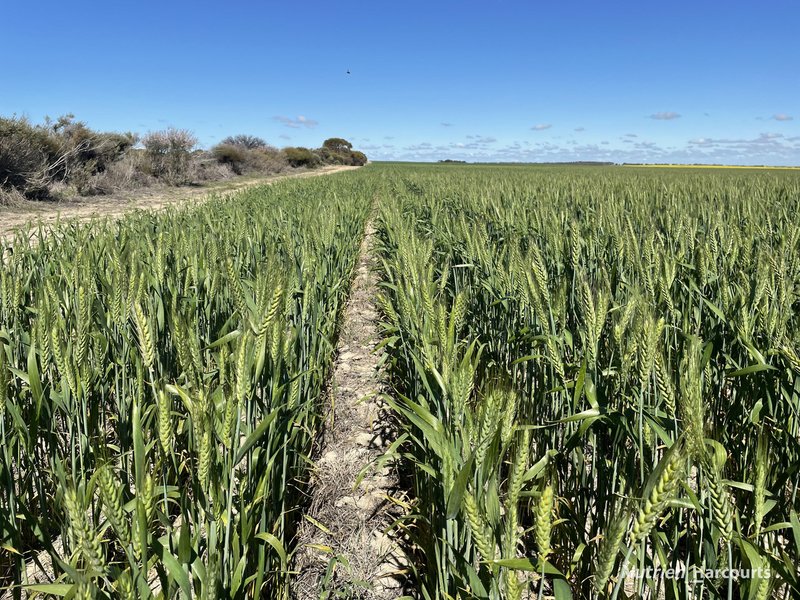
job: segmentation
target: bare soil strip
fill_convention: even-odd
[[[402,596],[401,574],[404,570],[402,552],[385,530],[398,516],[399,506],[390,498],[398,483],[389,468],[376,469],[369,466],[373,460],[382,454],[390,442],[391,432],[384,426],[386,409],[380,399],[381,381],[378,356],[374,351],[379,339],[375,301],[377,290],[371,247],[374,231],[371,222],[367,227],[356,275],[342,325],[331,390],[332,405],[316,463],[311,492],[311,502],[300,531],[298,552],[294,566],[297,576],[292,596],[298,600],[319,599],[326,590],[331,598],[340,597],[367,599],[390,599]],[[366,467],[366,475],[359,481],[359,475]]]
[[[41,222],[47,225],[66,220],[86,221],[96,218],[110,217],[115,218],[135,210],[157,210],[180,204],[197,204],[208,200],[212,194],[226,194],[254,186],[268,184],[284,179],[312,177],[360,168],[347,166],[331,166],[312,171],[255,178],[237,178],[200,187],[162,188],[148,188],[105,196],[78,197],[61,202],[33,201],[10,207],[0,207],[0,241],[18,228],[28,224]]]

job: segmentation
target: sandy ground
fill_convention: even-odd
[[[148,188],[104,196],[78,197],[60,202],[26,202],[17,206],[0,207],[0,240],[12,233],[14,229],[33,223],[53,224],[59,220],[73,220],[84,221],[100,217],[116,217],[136,209],[157,210],[176,204],[204,202],[211,194],[227,193],[254,186],[289,178],[299,178],[319,176],[359,168],[346,166],[330,166],[318,170],[267,177],[241,177],[204,186],[172,188]]]
[[[381,374],[375,346],[381,340],[377,324],[378,316],[374,303],[377,292],[371,245],[374,233],[372,226],[368,225],[337,348],[338,357],[334,367],[331,395],[331,408],[326,420],[321,446],[316,454],[315,469],[311,484],[311,502],[299,534],[299,547],[293,568],[298,574],[293,586],[292,597],[298,600],[344,597],[359,600],[395,599],[403,595],[403,577],[407,568],[400,546],[384,531],[402,512],[403,499],[393,472],[389,467],[378,468],[374,462],[394,439],[394,433],[386,426],[388,409],[381,400]]]

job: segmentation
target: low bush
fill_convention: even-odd
[[[151,175],[173,185],[182,185],[189,182],[188,175],[191,152],[197,144],[197,138],[188,130],[170,128],[165,130],[148,133],[142,140],[148,160],[148,167]]]
[[[103,171],[94,175],[89,181],[83,194],[90,195],[104,195],[126,190],[133,190],[148,187],[158,182],[153,176],[148,174],[148,170],[145,166],[147,159],[142,150],[132,150],[120,159],[112,163]]]
[[[303,147],[290,147],[280,150],[270,145],[260,137],[242,134],[227,137],[209,151],[195,149],[199,140],[190,131],[175,128],[147,133],[138,148],[139,137],[130,133],[108,133],[94,131],[71,115],[66,115],[55,120],[45,119],[44,123],[35,125],[23,117],[0,118],[0,203],[14,202],[20,198],[41,199],[64,195],[106,194],[155,184],[180,185],[225,179],[242,174],[276,174],[294,168],[314,168],[321,165],[365,165],[368,158],[361,152],[352,150],[352,143],[342,138],[329,138],[316,151]]]
[[[239,174],[243,173],[250,159],[250,153],[252,152],[245,147],[224,142],[212,148],[211,155],[220,163],[229,166],[234,173]]]
[[[353,151],[350,153],[351,163],[354,166],[362,166],[366,165],[368,161],[368,157],[364,153],[360,151]]]
[[[47,135],[42,129],[32,126],[26,119],[13,117],[9,119],[0,119],[0,185],[17,190],[23,194],[33,197],[46,194],[48,179],[48,167],[50,163],[51,145]]]
[[[310,168],[316,166],[321,162],[319,157],[309,149],[304,147],[288,147],[283,149],[283,152],[289,164],[293,167],[306,167]]]
[[[239,174],[232,169],[230,165],[225,164],[218,162],[214,156],[209,153],[204,152],[193,156],[189,168],[188,177],[191,182],[196,183],[204,183],[229,179]]]
[[[250,160],[250,166],[253,171],[261,173],[275,174],[283,172],[291,167],[285,153],[271,146],[265,146],[251,151],[249,156]]]
[[[137,142],[134,134],[102,133],[93,131],[83,123],[75,121],[71,114],[54,121],[46,120],[43,125],[33,125],[25,118],[0,118],[0,186],[14,188],[29,198],[50,197],[55,186],[66,189],[73,188],[79,193],[85,193],[94,175],[104,171],[127,152]]]
[[[263,139],[250,136],[238,135],[224,139],[221,143],[211,149],[211,154],[219,163],[229,166],[232,171],[237,174],[255,173],[260,174],[270,174],[279,173],[289,168],[289,161],[284,153],[266,143]]]

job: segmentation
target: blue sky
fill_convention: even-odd
[[[273,144],[318,146],[326,137],[345,136],[374,159],[436,160],[444,158],[517,161],[592,160],[800,165],[800,3],[787,1],[621,2],[382,2],[209,2],[197,0],[69,2],[0,0],[1,115],[26,115],[35,121],[69,112],[97,129],[145,131],[173,126],[193,130],[205,147],[235,132],[260,135]]]

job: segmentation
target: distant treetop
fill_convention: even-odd
[[[352,144],[348,141],[342,138],[329,138],[323,142],[322,148],[329,151],[337,153],[349,153],[352,149]]]
[[[245,134],[239,134],[225,138],[221,143],[226,145],[237,146],[252,150],[252,149],[265,148],[269,146],[266,141],[259,137]]]

